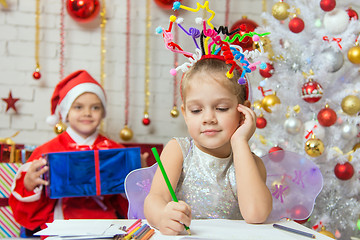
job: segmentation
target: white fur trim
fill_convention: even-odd
[[[54,220],[57,219],[64,219],[64,217],[62,207],[62,199],[60,198],[57,202],[54,209]]]
[[[61,102],[60,103],[59,107],[59,111],[64,122],[66,121],[66,118],[72,104],[76,99],[77,97],[86,92],[94,93],[98,96],[102,103],[104,108],[104,112],[106,112],[106,99],[105,94],[101,87],[99,85],[92,83],[83,83],[77,85],[70,90],[68,92]]]
[[[36,194],[30,196],[24,197],[22,196],[18,193],[14,191],[14,190],[16,186],[16,181],[21,177],[21,173],[24,172],[26,172],[29,168],[31,164],[31,162],[27,163],[26,163],[19,168],[14,178],[14,180],[11,187],[11,192],[16,199],[22,202],[33,202],[39,200],[41,196],[41,192],[43,188],[43,186],[37,187],[34,189],[34,193]]]
[[[59,117],[56,115],[51,115],[46,118],[46,123],[51,126],[55,126],[59,121]]]

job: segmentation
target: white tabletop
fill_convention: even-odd
[[[181,240],[199,239],[226,240],[224,239],[249,240],[309,240],[312,238],[278,229],[273,227],[273,224],[248,224],[241,220],[208,219],[206,220],[192,220],[190,228],[192,234],[190,237],[184,230],[183,234],[176,236],[165,236],[156,230],[151,240],[170,240],[183,239]],[[62,235],[57,232],[60,229],[69,229],[67,230],[60,230],[65,234],[71,232],[71,228],[78,226],[80,229],[82,225],[84,225],[91,228],[91,226],[100,225],[105,226],[113,224],[130,227],[136,220],[132,219],[126,220],[105,220],[80,219],[76,220],[57,220],[61,226],[66,226],[62,228],[56,228],[55,235]],[[276,223],[293,229],[294,229],[309,233],[314,234],[316,239],[321,240],[331,240],[333,239],[306,227],[293,221],[282,221]],[[47,239],[57,240],[64,239],[60,237],[51,237]],[[50,226],[44,233],[47,234],[52,231]],[[142,220],[143,224],[147,223],[146,220]]]

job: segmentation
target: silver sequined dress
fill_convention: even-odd
[[[184,159],[182,172],[176,190],[176,194],[179,200],[183,200],[191,206],[192,210],[192,218],[199,219],[207,219],[211,218],[226,219],[243,219],[239,209],[237,197],[235,173],[233,162],[232,154],[226,158],[217,158],[203,152],[195,146],[192,138],[186,137],[184,138],[175,138],[181,147]]]

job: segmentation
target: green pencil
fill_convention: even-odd
[[[171,195],[174,202],[178,202],[178,200],[173,189],[168,177],[163,166],[156,148],[154,147],[151,149],[156,160],[161,171],[165,181],[169,190]],[[184,224],[183,224],[185,228],[189,235],[191,235],[191,231],[190,231],[189,227]]]

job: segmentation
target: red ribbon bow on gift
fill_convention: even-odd
[[[99,195],[101,195],[101,186],[100,173],[100,169],[99,154],[98,150],[106,150],[111,148],[113,146],[112,145],[108,140],[104,140],[104,141],[97,144],[91,145],[80,145],[76,143],[69,143],[69,147],[73,149],[74,150],[79,151],[94,150],[95,173],[96,190],[96,194]]]
[[[71,150],[79,151],[94,150],[104,150],[112,148],[112,144],[107,140],[104,140],[104,141],[97,144],[91,145],[80,145],[76,143],[69,143],[68,146],[69,146]]]
[[[340,38],[332,38],[332,41],[338,42],[337,43],[340,49],[342,49],[342,45],[341,47],[340,42],[343,40]],[[324,36],[323,39],[325,41],[330,42],[329,37],[328,36]]]

